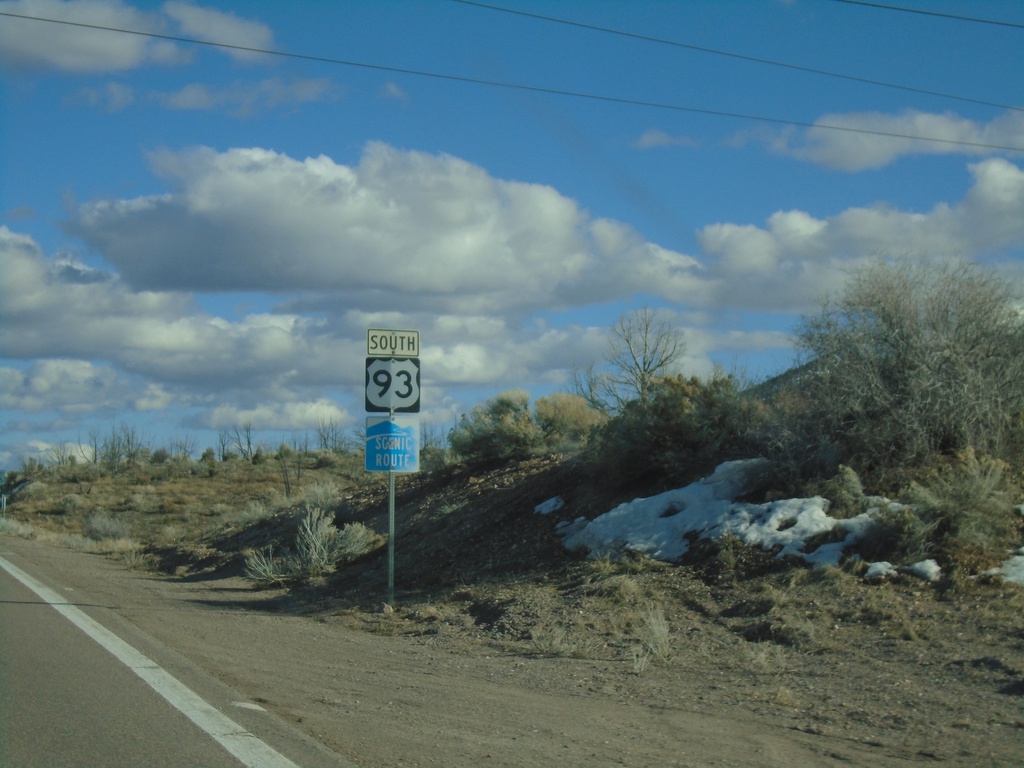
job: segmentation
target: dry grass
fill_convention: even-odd
[[[36,534],[35,528],[30,525],[9,517],[0,517],[0,534],[10,535],[22,538],[35,538]]]
[[[130,525],[126,520],[113,517],[102,511],[95,511],[84,522],[82,526],[82,532],[86,537],[95,541],[101,541],[111,539],[124,539],[129,537]]]
[[[670,628],[663,607],[656,605],[648,605],[642,610],[641,619],[637,632],[639,641],[656,659],[667,660],[672,656],[671,635]]]
[[[581,632],[560,627],[538,627],[531,631],[531,645],[534,652],[540,655],[581,658],[594,658],[603,646],[602,642],[597,638]]]
[[[633,604],[641,598],[643,592],[641,586],[633,576],[626,574],[615,574],[584,586],[584,593],[607,598],[618,604]]]

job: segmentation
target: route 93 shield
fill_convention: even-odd
[[[366,362],[365,389],[365,410],[371,412],[419,413],[420,408],[420,361],[416,358],[395,358],[367,357]]]

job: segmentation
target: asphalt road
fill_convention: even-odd
[[[174,653],[115,620],[109,607],[90,603],[87,596],[44,582],[38,568],[6,550],[0,538],[0,767],[56,768],[76,766],[188,768],[237,768],[240,764],[263,768],[300,768],[343,764],[260,708],[190,666]]]

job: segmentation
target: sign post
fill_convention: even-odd
[[[419,472],[419,416],[396,416],[396,414],[418,414],[420,410],[420,390],[419,331],[372,329],[367,331],[367,350],[365,384],[365,409],[371,413],[386,413],[388,416],[368,416],[366,423],[365,470],[370,471],[384,471],[388,472],[389,522],[388,545],[388,605],[394,603],[395,476],[397,472]]]

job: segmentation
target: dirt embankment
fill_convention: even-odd
[[[699,547],[692,562],[680,566],[575,559],[560,550],[553,520],[532,513],[534,504],[575,487],[573,468],[540,461],[513,474],[496,472],[410,479],[400,485],[396,605],[381,610],[385,572],[383,556],[372,556],[316,584],[291,591],[257,591],[239,575],[241,551],[258,543],[253,528],[204,538],[199,556],[160,554],[165,573],[126,570],[122,562],[15,539],[5,542],[63,583],[123,616],[250,698],[291,721],[358,765],[530,766],[568,765],[693,766],[1017,766],[1024,763],[1024,635],[1021,631],[1022,590],[1009,585],[977,584],[940,587],[905,577],[870,585],[847,571],[783,567],[762,553]],[[384,499],[379,488],[352,495],[343,504],[343,516],[383,529]],[[580,492],[569,502],[582,511],[593,501]],[[264,531],[284,530],[271,520]]]

